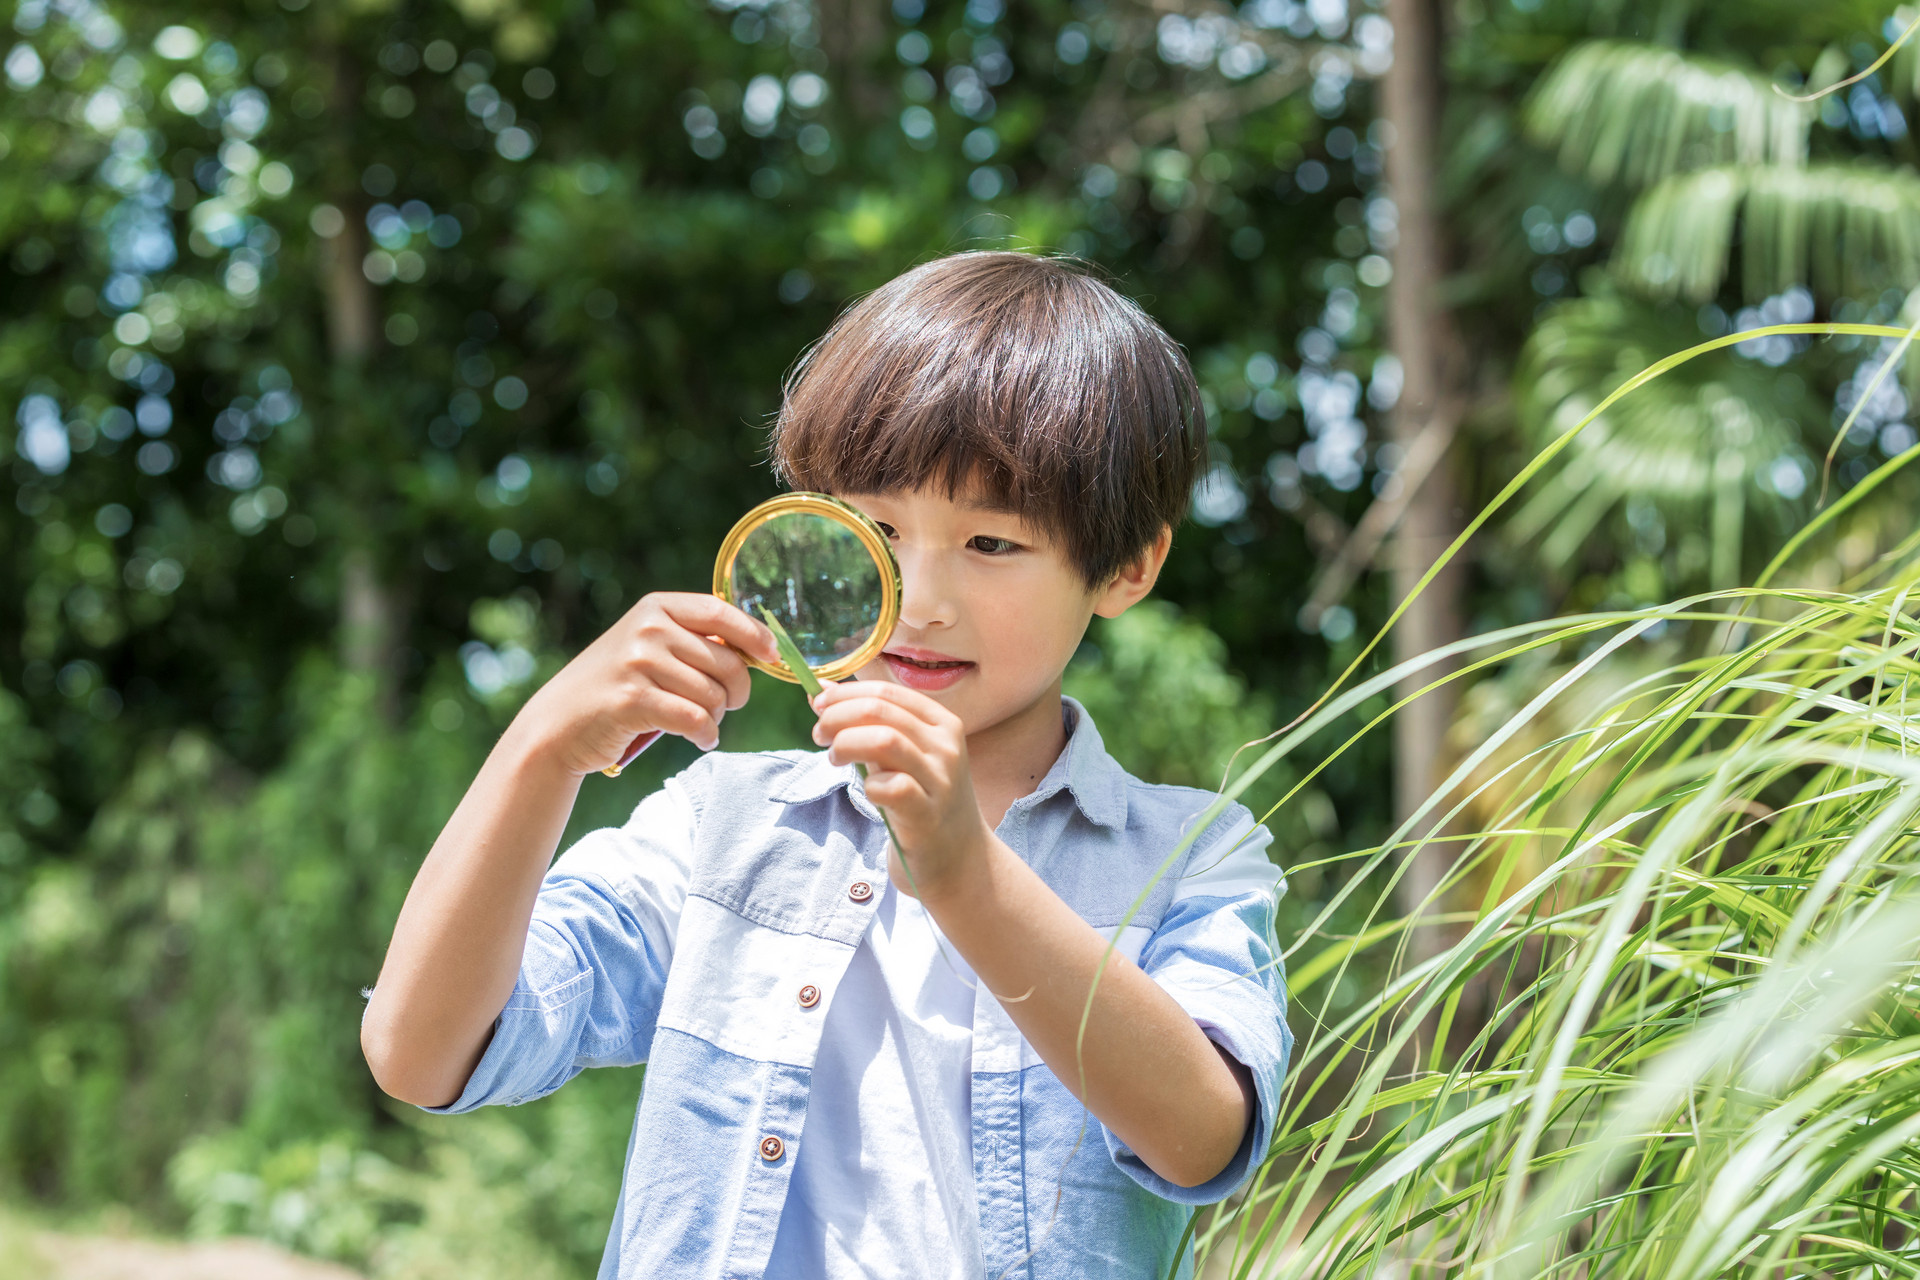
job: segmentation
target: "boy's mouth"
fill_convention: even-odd
[[[976,668],[976,663],[952,658],[933,651],[901,648],[885,651],[882,657],[894,679],[902,685],[924,692],[932,692],[947,689]]]

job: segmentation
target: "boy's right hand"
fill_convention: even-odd
[[[734,606],[709,594],[650,593],[538,690],[516,717],[570,773],[583,776],[617,763],[637,736],[655,730],[679,734],[707,751],[718,744],[718,723],[726,711],[745,705],[749,694],[749,669],[738,650],[776,665],[780,659],[770,630]]]

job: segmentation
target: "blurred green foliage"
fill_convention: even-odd
[[[1238,745],[1266,736],[1276,725],[1271,697],[1253,692],[1229,666],[1225,644],[1213,633],[1166,602],[1148,600],[1116,618],[1096,622],[1088,640],[1067,672],[1064,691],[1086,705],[1097,726],[1113,726],[1107,748],[1132,774],[1159,782],[1216,789],[1221,786]],[[1271,789],[1281,781],[1270,773],[1244,801],[1263,813],[1278,796]]]
[[[53,1203],[121,1201],[210,1230],[260,1230],[314,1251],[416,1274],[466,1212],[575,1272],[597,1252],[618,1147],[593,1157],[556,1134],[624,1134],[633,1080],[600,1081],[524,1111],[434,1128],[380,1099],[357,1056],[357,1012],[411,872],[490,741],[529,688],[648,589],[701,587],[720,534],[771,487],[760,434],[787,366],[849,298],[931,254],[967,246],[1033,244],[1098,257],[1197,349],[1270,350],[1320,305],[1276,243],[1325,245],[1329,208],[1357,173],[1276,187],[1269,158],[1302,164],[1329,124],[1294,98],[1314,45],[1351,52],[1346,17],[1294,33],[1248,22],[1231,75],[1203,48],[1170,63],[1150,11],[973,6],[834,14],[793,3],[713,8],[678,0],[618,6],[206,5],[191,9],[29,2],[13,5],[0,126],[9,179],[0,182],[0,247],[6,266],[0,381],[16,430],[0,437],[12,500],[0,518],[0,711],[9,718],[0,854],[1,1180]],[[1241,508],[1277,536],[1186,535],[1168,587],[1205,610],[1220,555],[1242,562],[1258,541],[1269,574],[1302,561],[1296,524]],[[691,749],[669,742],[618,781],[590,780],[569,833],[614,820]],[[804,704],[771,685],[726,726],[729,747],[803,744]],[[1219,615],[1253,657],[1280,646],[1321,661],[1285,611]],[[552,1169],[553,1193],[486,1212],[444,1188],[512,1185],[532,1164]],[[1167,114],[1200,88],[1214,93],[1206,132],[1181,134]],[[1295,430],[1241,408],[1228,416],[1286,436]],[[1337,115],[1352,76],[1325,75]]]
[[[388,1274],[581,1274],[597,1256],[637,1079],[598,1072],[539,1105],[447,1122],[384,1103],[358,1060],[357,1012],[411,873],[498,731],[534,684],[650,589],[700,589],[724,529],[772,488],[761,435],[787,367],[847,301],[920,260],[962,247],[1025,246],[1082,254],[1158,315],[1194,356],[1218,453],[1152,605],[1096,628],[1068,677],[1117,756],[1148,778],[1211,786],[1239,746],[1299,712],[1386,613],[1377,574],[1306,635],[1295,622],[1319,560],[1394,478],[1377,426],[1399,389],[1381,314],[1398,234],[1371,87],[1391,56],[1391,31],[1373,0],[1149,5],[1131,0],[752,2],[210,0],[198,5],[12,0],[0,100],[0,434],[0,1191],[73,1206],[117,1200],[204,1231],[251,1230]],[[1447,47],[1451,291],[1471,346],[1473,401],[1456,459],[1466,492],[1485,496],[1581,396],[1596,399],[1633,361],[1801,296],[1753,296],[1723,260],[1708,302],[1643,285],[1660,244],[1641,235],[1625,271],[1607,270],[1642,193],[1559,135],[1530,94],[1560,56],[1602,37],[1629,68],[1709,56],[1744,69],[1727,93],[1866,65],[1888,6],[1459,0]],[[1811,503],[1811,463],[1834,442],[1827,406],[1872,351],[1737,351],[1660,422],[1633,422],[1588,469],[1681,462],[1708,476],[1724,438],[1753,511],[1718,561],[1749,568]],[[1664,473],[1666,487],[1608,484],[1587,510],[1544,497],[1516,531],[1481,548],[1472,598],[1475,628],[1578,605],[1650,599],[1709,572],[1701,492]],[[1272,819],[1304,920],[1339,887],[1329,858],[1382,837],[1389,766],[1375,734]],[[1911,65],[1800,119],[1807,158],[1902,182],[1911,168]],[[692,749],[670,740],[617,780],[589,779],[568,834],[617,820]],[[765,680],[723,735],[729,748],[804,744],[805,704]],[[1847,268],[1881,292],[1840,298],[1809,279],[1804,305],[1886,317],[1914,282],[1864,240]],[[1681,141],[1716,132],[1724,103],[1671,99],[1634,80],[1593,111],[1668,110]],[[1912,435],[1891,399],[1839,450],[1837,484]],[[1707,439],[1712,391],[1738,397],[1764,429]],[[1899,536],[1894,490],[1843,561]],[[1661,181],[1728,160],[1684,145]],[[1292,783],[1275,773],[1248,797],[1265,807]]]
[[[41,864],[10,918],[0,1034],[21,1050],[5,1057],[4,1152],[12,1185],[77,1202],[124,1202],[164,1211],[166,1187],[195,1231],[245,1230],[395,1275],[468,1274],[474,1258],[493,1259],[499,1274],[573,1274],[599,1253],[639,1074],[609,1072],[511,1118],[428,1122],[380,1099],[360,1059],[355,1031],[368,983],[415,864],[518,699],[477,700],[451,664],[428,683],[416,717],[382,729],[374,682],[317,664],[305,673],[297,747],[280,770],[249,780],[205,734],[186,729],[140,756],[126,788],[98,815],[81,856]],[[618,781],[589,785],[576,826],[620,821],[634,799],[692,751],[660,750]],[[764,687],[763,732],[787,733],[777,692]],[[739,721],[728,725],[730,746],[753,735]]]

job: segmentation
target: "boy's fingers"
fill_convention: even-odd
[[[882,725],[890,727],[907,736],[922,749],[931,749],[938,744],[938,730],[899,705],[880,699],[863,699],[836,703],[821,711],[814,730],[814,740],[824,745],[848,730],[861,725]]]
[[[697,706],[715,719],[728,708],[728,689],[712,676],[681,659],[678,654],[669,653],[641,661],[638,665],[646,680],[662,692],[673,695]]]
[[[698,704],[661,689],[654,689],[645,699],[645,709],[649,718],[656,727],[685,738],[705,750],[711,750],[718,743],[718,722],[716,717]]]
[[[846,729],[838,735],[829,751],[829,761],[837,765],[858,762],[868,766],[908,775],[924,785],[926,768],[925,756],[910,740],[897,730],[887,726],[864,725]]]
[[[886,807],[898,806],[912,799],[919,786],[909,775],[890,771],[870,773],[865,785],[865,789],[870,799],[876,803]]]
[[[956,726],[960,723],[954,714],[928,695],[904,686],[881,680],[861,680],[826,686],[813,702],[817,710],[851,698],[872,697],[900,706],[926,722]]]
[[[693,668],[711,677],[722,686],[724,694],[723,705],[730,710],[746,705],[750,692],[750,670],[734,648],[707,637],[684,632],[669,645],[672,653]]]
[[[816,711],[824,715],[827,709],[858,704],[887,705],[924,723],[937,723],[952,717],[939,704],[917,691],[883,682],[862,680],[827,686],[812,700]]]
[[[664,611],[677,623],[698,635],[714,636],[763,661],[778,663],[779,655],[770,629],[735,606],[714,596],[689,593],[661,593],[660,600]]]

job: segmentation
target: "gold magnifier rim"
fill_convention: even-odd
[[[852,531],[873,559],[880,572],[882,592],[880,617],[865,642],[851,653],[812,669],[821,681],[843,679],[879,657],[899,620],[902,598],[902,581],[898,565],[886,536],[871,518],[846,502],[821,493],[794,491],[766,500],[748,511],[725,536],[715,561],[712,594],[732,604],[730,590],[733,565],[747,537],[774,518],[796,514],[812,514],[834,520]],[[783,665],[766,663],[750,655],[741,655],[750,666],[792,684],[799,682]]]

